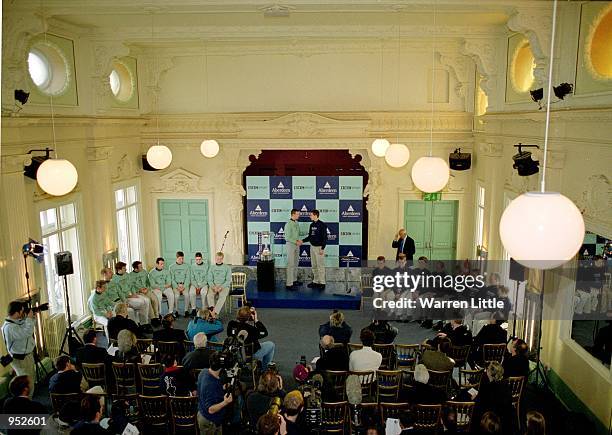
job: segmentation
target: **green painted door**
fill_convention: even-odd
[[[409,234],[415,241],[416,252],[414,257],[415,261],[420,256],[425,256],[431,260],[454,260],[456,255],[457,219],[458,202],[453,200],[437,201],[424,201],[412,200],[404,202],[404,226]]]
[[[208,212],[208,200],[183,200],[161,199],[158,201],[160,236],[161,256],[165,258],[167,265],[172,264],[175,260],[176,251],[184,251],[186,263],[194,263],[195,252],[201,252],[205,259],[211,261]]]

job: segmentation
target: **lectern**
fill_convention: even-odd
[[[258,291],[275,291],[275,265],[273,252],[274,236],[273,232],[264,231],[257,234],[258,239],[257,282]]]

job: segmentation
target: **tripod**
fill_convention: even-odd
[[[35,383],[39,383],[41,380],[46,378],[49,374],[42,363],[39,356],[38,351],[38,345],[35,345],[33,352],[33,356],[36,373]],[[28,306],[32,307],[32,297],[30,292],[29,279],[30,278],[28,268],[27,262],[27,258],[28,254],[24,253],[23,255],[25,271],[26,284],[28,299]],[[35,327],[35,332],[37,329],[38,319],[36,315],[34,317]]]
[[[73,339],[79,342],[82,346],[84,345],[73,326],[72,327],[71,317],[70,304],[69,300],[67,280],[66,275],[63,275],[66,306],[67,322],[68,322],[63,338],[60,348],[60,353],[70,356],[70,345]],[[64,347],[68,340],[68,352],[64,351]]]
[[[547,377],[543,366],[541,362],[541,352],[542,348],[541,344],[542,334],[543,310],[544,295],[545,283],[545,273],[543,270],[542,284],[542,288],[540,293],[539,304],[538,336],[538,340],[536,354],[535,382],[536,388],[540,388],[540,377],[545,391],[552,391],[549,385]]]

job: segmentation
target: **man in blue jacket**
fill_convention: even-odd
[[[310,212],[311,225],[310,223],[308,236],[301,241],[299,245],[306,242],[310,242],[311,246],[310,254],[311,260],[311,265],[313,273],[313,282],[308,284],[308,288],[325,289],[325,255],[324,250],[326,246],[327,238],[327,226],[319,218],[320,212],[315,209]]]

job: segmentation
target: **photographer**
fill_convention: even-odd
[[[256,310],[252,307],[244,306],[239,309],[237,315],[237,320],[233,320],[228,323],[227,335],[231,337],[237,336],[239,332],[244,330],[247,334],[244,343],[247,349],[252,346],[253,357],[262,362],[262,366],[265,370],[273,360],[275,349],[275,344],[270,341],[259,343],[259,339],[265,338],[268,334],[266,327],[258,319]]]
[[[32,380],[36,379],[36,373],[33,353],[35,346],[35,341],[33,335],[35,327],[32,309],[26,309],[26,304],[19,301],[13,301],[9,303],[8,314],[2,327],[2,332],[6,346],[9,355],[2,357],[2,364],[7,365],[10,363],[17,376],[28,375]],[[34,392],[34,384],[29,391],[29,397],[32,397]]]
[[[203,370],[200,374],[197,381],[198,403],[198,408],[197,419],[200,433],[205,434],[222,434],[222,426],[226,413],[226,407],[232,403],[234,397],[229,393],[225,393],[221,377],[222,364],[220,354],[216,352],[210,357],[210,366],[208,370]]]
[[[285,395],[283,402],[283,409],[282,416],[286,423],[287,435],[297,435],[306,434],[309,432],[305,422],[303,413],[304,405],[304,399],[300,391],[294,390]]]
[[[275,371],[271,370],[267,370],[260,377],[256,391],[251,392],[246,399],[246,406],[252,425],[255,426],[260,417],[268,411],[271,402],[273,398],[278,397],[282,399],[285,395],[283,389],[283,381],[281,376]]]
[[[208,340],[214,341],[218,340],[214,337],[225,329],[224,328],[222,323],[216,316],[215,312],[213,311],[213,307],[209,307],[208,309],[204,308],[200,309],[196,318],[192,319],[189,323],[186,330],[186,334],[189,340],[194,341],[194,336],[198,333],[202,333],[206,334]]]

